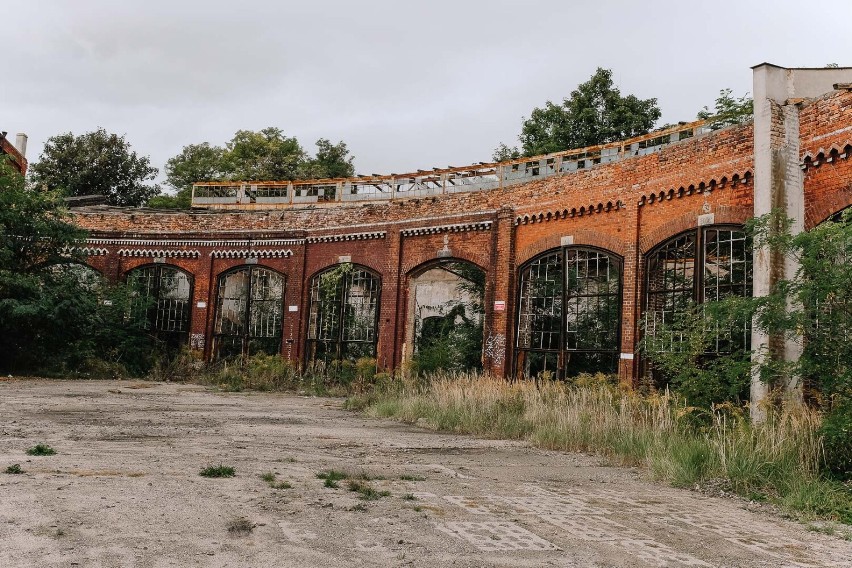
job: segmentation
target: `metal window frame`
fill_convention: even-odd
[[[355,263],[350,263],[354,271],[359,270],[370,277],[375,284],[373,291],[375,295],[375,311],[372,323],[373,337],[372,341],[345,339],[345,319],[349,296],[353,284],[352,271],[339,281],[337,292],[340,301],[333,314],[336,322],[335,337],[330,340],[320,339],[316,337],[311,338],[311,330],[314,304],[316,300],[315,293],[322,277],[338,268],[340,264],[324,268],[314,273],[309,280],[308,312],[305,321],[305,343],[304,360],[307,365],[321,360],[326,362],[346,360],[347,345],[352,344],[369,345],[372,356],[377,358],[381,304],[381,297],[383,284],[381,275],[367,266]],[[333,345],[334,357],[316,358],[316,347],[320,343]]]
[[[136,273],[153,270],[153,284],[151,293],[147,295],[147,299],[153,299],[153,306],[147,310],[146,315],[148,330],[152,335],[168,344],[173,344],[177,346],[188,344],[192,320],[192,302],[194,297],[195,287],[194,274],[174,264],[158,263],[148,263],[127,270],[124,275],[124,283],[129,284]],[[162,274],[164,269],[172,270],[185,276],[189,285],[189,290],[186,300],[185,318],[183,318],[184,330],[175,330],[163,329],[158,325],[160,309],[160,294],[162,287]],[[98,273],[97,269],[91,268]]]
[[[253,340],[263,339],[268,340],[278,338],[277,350],[273,353],[265,351],[271,355],[280,354],[282,349],[285,314],[284,310],[287,280],[286,274],[268,266],[257,264],[244,264],[233,267],[218,274],[216,282],[215,306],[213,324],[213,345],[212,358],[216,360],[221,358],[220,354],[221,346],[225,338],[239,339],[241,356],[251,355],[251,346]],[[269,336],[259,336],[251,334],[252,308],[256,300],[253,293],[254,279],[255,272],[260,270],[269,272],[281,278],[281,295],[279,304],[280,312],[280,326],[277,334]],[[241,322],[243,329],[241,334],[222,333],[216,332],[222,313],[222,295],[224,280],[240,272],[247,272],[247,278],[245,288],[245,307]]]
[[[523,370],[518,367],[521,353],[533,353],[552,354],[556,356],[556,378],[564,380],[566,369],[566,356],[574,353],[609,354],[613,356],[617,372],[618,358],[621,348],[623,313],[624,257],[604,248],[587,245],[569,245],[549,249],[524,262],[518,269],[516,297],[517,314],[515,320],[515,334],[512,376],[525,378]],[[591,252],[606,256],[611,266],[618,264],[618,288],[616,294],[583,294],[586,298],[614,297],[618,307],[618,323],[613,350],[591,349],[568,349],[566,345],[567,318],[568,288],[567,254],[571,252]],[[522,311],[521,297],[523,285],[523,274],[536,262],[551,255],[557,255],[562,264],[561,287],[561,305],[559,339],[559,349],[545,349],[525,348],[519,346]]]
[[[643,267],[644,271],[643,280],[644,290],[642,296],[642,320],[647,321],[649,301],[652,294],[650,288],[652,274],[650,268],[652,258],[660,252],[667,246],[678,239],[691,236],[694,240],[695,250],[693,261],[693,279],[691,287],[691,300],[700,306],[706,302],[705,293],[706,273],[706,257],[707,235],[708,231],[728,231],[744,233],[744,226],[732,223],[723,223],[695,227],[671,236],[659,243],[644,255]],[[745,285],[749,296],[753,290],[753,261],[750,253],[753,249],[748,244],[748,237],[743,236],[747,244],[744,258],[747,265],[748,278]],[[707,355],[719,352],[719,341],[717,336],[716,345],[717,349]],[[644,374],[648,372],[647,362],[643,362]],[[655,294],[665,295],[671,291],[664,290]],[[749,328],[745,333],[751,333]]]

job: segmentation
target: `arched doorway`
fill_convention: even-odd
[[[425,373],[443,370],[466,371],[482,369],[482,359],[484,307],[485,271],[470,262],[453,259],[443,259],[428,264],[413,271],[408,280],[408,301],[405,349],[405,363],[414,372]]]

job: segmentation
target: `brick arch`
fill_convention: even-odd
[[[144,266],[157,264],[158,265],[172,266],[187,273],[195,279],[199,264],[198,259],[170,258],[162,264],[153,262],[154,259],[150,257],[122,257],[120,272],[122,278],[126,278],[127,273],[133,270]]]
[[[401,275],[408,275],[413,271],[431,262],[445,259],[437,257],[434,251],[420,251],[403,259],[402,266],[400,272]],[[469,262],[486,272],[486,274],[493,271],[493,267],[489,261],[489,256],[487,253],[473,254],[459,248],[459,250],[452,250],[453,255],[445,260],[453,260]]]
[[[573,236],[573,246],[591,246],[625,257],[627,252],[627,243],[604,233],[587,229],[578,229],[565,232]],[[562,233],[557,233],[542,237],[517,252],[516,257],[516,264],[519,266],[546,251],[555,248],[561,247]]]
[[[427,271],[431,268],[446,262],[466,262],[487,273],[487,266],[483,266],[476,262],[454,255],[453,257],[438,258],[434,258],[417,265],[402,273],[406,278],[419,276],[420,273]]]
[[[645,254],[659,244],[680,233],[698,227],[698,218],[701,212],[685,213],[678,217],[671,219],[659,227],[642,236],[639,243],[640,253]],[[714,220],[712,224],[716,225],[723,224],[743,224],[754,216],[751,206],[717,206],[713,206]]]
[[[380,265],[365,259],[357,259],[353,257],[351,264],[354,266],[367,269],[379,277],[384,280],[387,275]],[[306,275],[306,280],[309,281],[316,276],[328,270],[330,270],[344,263],[336,262],[330,262],[312,271]]]
[[[350,264],[357,268],[361,268],[366,269],[381,280],[384,280],[386,275],[380,269],[370,265],[369,263],[361,262],[357,262],[353,260]],[[309,283],[316,277],[345,263],[332,263],[324,266],[314,271],[307,276],[307,282]]]
[[[808,200],[806,203],[805,220],[805,230],[808,230],[818,225],[836,213],[843,210],[852,205],[852,183],[838,190],[821,194],[819,199]]]

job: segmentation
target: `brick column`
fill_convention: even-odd
[[[630,228],[635,237],[628,241],[623,261],[620,352],[618,369],[619,381],[626,386],[634,386],[638,383],[639,362],[637,350],[641,312],[642,279],[643,271],[641,267],[642,261],[639,238],[639,233],[641,209],[635,199],[625,204],[625,226]]]
[[[514,333],[512,322],[515,305],[514,283],[516,274],[514,243],[514,209],[504,206],[498,211],[493,227],[492,249],[490,257],[491,265],[488,269],[485,299],[486,316],[484,338],[483,368],[500,377],[507,376],[511,369],[512,348]],[[496,302],[504,302],[505,308],[501,311],[495,311]]]
[[[402,260],[402,235],[398,229],[387,231],[386,242],[376,246],[385,246],[384,267],[381,294],[381,302],[378,325],[377,361],[380,368],[389,369],[396,369],[401,363],[401,351],[404,338],[404,330],[405,306],[400,304],[404,275],[400,275]]]

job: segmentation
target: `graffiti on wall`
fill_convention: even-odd
[[[495,365],[501,365],[505,359],[506,341],[505,335],[500,333],[494,334],[490,333],[486,341],[484,350],[486,357],[490,358]]]

